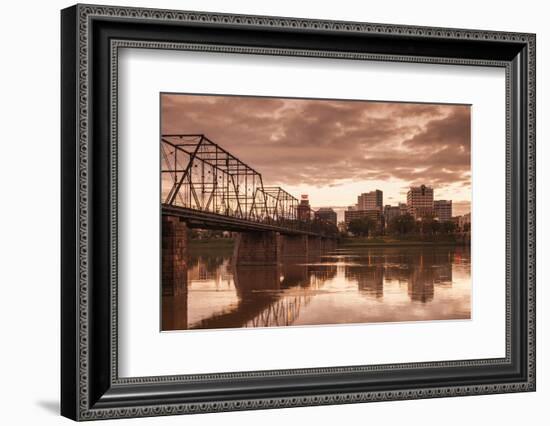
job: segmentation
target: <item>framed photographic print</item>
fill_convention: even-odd
[[[533,34],[84,5],[77,5],[61,11],[62,42],[62,415],[77,420],[85,420],[529,391],[535,391],[535,38]]]

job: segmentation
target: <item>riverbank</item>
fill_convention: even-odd
[[[459,240],[452,235],[439,235],[434,237],[408,236],[403,236],[399,237],[393,236],[381,236],[368,238],[366,237],[351,237],[339,239],[338,247],[348,248],[359,247],[369,247],[382,246],[386,247],[399,246],[440,246],[469,245],[469,242],[464,243],[461,239]],[[231,238],[215,238],[211,239],[189,239],[189,248],[194,251],[201,250],[215,251],[218,250],[232,250],[234,246],[234,240]]]
[[[469,240],[465,243],[461,238],[460,240],[451,235],[427,237],[415,236],[407,237],[383,236],[367,238],[368,237],[361,237],[345,238],[340,240],[338,245],[339,247],[390,246],[421,246],[444,245],[469,245]]]

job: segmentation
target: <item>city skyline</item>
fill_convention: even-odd
[[[308,193],[312,208],[331,207],[337,211],[355,203],[358,194],[379,189],[384,192],[384,204],[396,205],[400,202],[406,202],[408,187],[423,184],[431,185],[437,192],[437,199],[453,199],[454,216],[470,212],[471,197],[470,148],[470,107],[465,105],[424,104],[383,102],[196,95],[162,94],[162,133],[200,133],[206,135],[262,173],[265,185],[280,185],[297,198]]]
[[[346,206],[319,206],[311,205],[312,210],[317,211],[321,209],[332,209],[337,214],[338,222],[345,221],[345,211],[352,209],[359,210],[369,210],[359,207],[358,203],[357,203]],[[450,217],[458,217],[470,214],[469,203],[467,209],[459,203],[458,209],[453,199],[447,199],[435,198],[435,188],[434,191],[434,208],[437,203],[446,203],[450,202],[452,204]],[[399,200],[396,202],[391,204],[384,202],[383,192],[377,188],[370,191],[359,194],[355,194],[359,203],[364,195],[371,195],[377,192],[381,192],[381,212],[383,213],[386,207],[393,207],[397,208],[401,205],[407,206],[408,202],[407,197],[403,200]],[[302,194],[302,197],[307,196],[310,202],[308,194]],[[424,185],[428,187],[430,185]]]

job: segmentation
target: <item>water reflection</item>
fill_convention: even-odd
[[[208,329],[378,322],[458,319],[470,318],[470,251],[464,247],[377,247],[375,248],[339,249],[314,258],[287,258],[276,266],[232,266],[230,249],[211,251],[202,248],[200,256],[190,256],[186,282],[178,284],[177,289],[163,289],[162,330]]]

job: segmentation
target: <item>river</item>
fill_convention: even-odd
[[[162,302],[162,330],[217,329],[252,327],[269,327],[388,322],[470,319],[471,309],[471,291],[470,250],[465,246],[429,246],[412,246],[341,248],[313,258],[287,258],[279,266],[233,267],[230,248],[210,250],[202,248],[199,255],[192,253],[188,265],[187,282],[177,294],[164,294]]]

